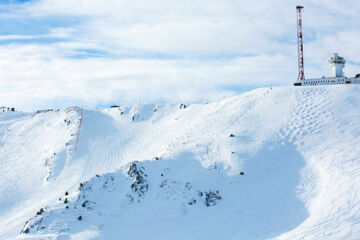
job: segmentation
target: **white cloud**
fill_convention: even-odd
[[[76,31],[74,28],[51,28],[48,34],[32,35],[20,35],[12,34],[0,35],[0,41],[9,40],[32,40],[37,39],[56,38],[67,38],[72,36],[70,35]]]
[[[3,40],[19,40],[30,39],[34,39],[39,38],[39,36],[25,35],[0,35],[0,41]]]
[[[9,10],[0,16],[22,21],[36,20],[36,24],[43,24],[49,26],[48,33],[29,35],[20,34],[0,35],[0,40],[24,40],[33,39],[35,42],[20,42],[0,45],[0,101],[10,105],[14,104],[25,109],[33,109],[42,106],[62,106],[66,104],[84,104],[90,106],[112,103],[165,102],[178,102],[207,101],[221,98],[224,94],[231,95],[241,87],[275,84],[289,85],[296,80],[297,74],[296,23],[295,2],[283,0],[247,2],[230,0],[223,1],[203,0],[164,1],[124,0],[37,0]],[[304,20],[306,76],[315,77],[329,73],[328,59],[329,53],[337,51],[348,59],[359,62],[360,49],[356,41],[359,37],[359,28],[356,23],[359,19],[360,6],[354,1],[329,0],[325,2],[321,1],[303,1],[305,7]],[[350,75],[360,72],[355,64],[348,64],[346,71]],[[58,41],[36,43],[37,38],[56,38]],[[53,19],[57,20],[56,24],[49,24]],[[72,23],[69,19],[75,19]]]
[[[277,73],[279,69],[272,69],[273,61],[280,62],[284,67],[288,62],[285,56],[278,55],[273,57],[261,56],[220,60],[210,60],[205,62],[194,59],[175,60],[141,59],[108,59],[104,58],[80,59],[74,59],[61,57],[62,52],[57,49],[58,45],[52,46],[27,45],[22,47],[15,46],[0,49],[0,65],[7,70],[0,73],[0,79],[7,79],[7,81],[0,81],[1,92],[0,99],[7,104],[13,104],[15,101],[18,108],[27,103],[26,109],[32,108],[32,101],[26,102],[31,97],[38,102],[45,101],[50,104],[58,98],[73,99],[78,103],[94,106],[99,104],[112,102],[133,104],[138,103],[162,101],[171,102],[188,102],[210,100],[215,100],[224,95],[232,95],[221,87],[238,85],[238,84],[258,86],[269,83],[269,71],[273,76],[272,81],[277,82],[276,78],[285,74]],[[257,63],[262,63],[262,68],[254,67]]]

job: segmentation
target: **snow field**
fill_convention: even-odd
[[[83,110],[84,115],[77,152],[73,152],[80,116],[80,109],[72,108],[35,114],[11,113],[0,113],[0,226],[0,239],[178,239],[358,239],[360,235],[359,187],[360,173],[359,86],[341,86],[261,88],[235,97],[208,104],[180,105],[142,105],[101,110]],[[42,207],[44,212],[37,214]]]

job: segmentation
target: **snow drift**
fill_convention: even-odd
[[[83,118],[77,151],[74,151],[81,111],[77,106],[63,110],[39,111],[35,113],[0,113],[0,239],[237,239],[359,239],[360,235],[360,158],[360,103],[359,86],[344,86],[262,88],[241,95],[210,104],[178,105],[140,105],[132,107],[118,107],[102,110],[83,110]]]

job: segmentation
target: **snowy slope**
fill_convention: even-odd
[[[343,86],[262,88],[214,103],[187,106],[181,105],[143,105],[92,111],[83,109],[83,118],[77,152],[74,151],[81,110],[77,108],[36,113],[0,113],[0,239],[360,239],[360,128],[360,106],[359,86]]]

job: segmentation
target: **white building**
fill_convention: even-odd
[[[345,66],[345,62],[344,58],[339,56],[338,53],[334,53],[334,54],[329,61],[330,65],[331,63],[332,71],[332,77],[337,78],[345,77],[344,76],[343,70]]]
[[[327,77],[329,78],[324,77],[320,78],[310,79],[300,80],[302,81],[293,84],[296,86],[307,86],[322,85],[343,84],[360,84],[360,76],[358,73],[355,77],[349,78],[348,78],[344,76],[344,72],[343,70],[345,66],[345,62],[346,62],[344,58],[339,56],[338,53],[334,53],[329,62],[331,64],[332,72],[332,77]]]

